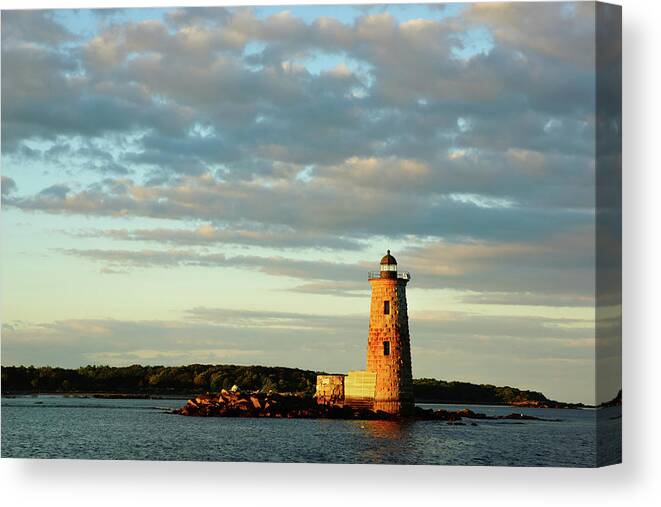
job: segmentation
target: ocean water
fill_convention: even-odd
[[[78,398],[59,396],[28,396],[2,399],[2,458],[43,458],[157,460],[234,461],[411,464],[592,467],[597,461],[597,437],[602,447],[600,461],[617,462],[621,453],[621,408],[600,410],[600,432],[596,431],[596,410],[565,410],[463,405],[420,405],[426,408],[469,409],[491,415],[502,415],[518,412],[561,421],[475,421],[475,426],[465,419],[466,425],[450,425],[441,421],[410,421],[406,422],[291,419],[197,418],[168,414],[169,410],[183,405],[185,400],[130,400]]]

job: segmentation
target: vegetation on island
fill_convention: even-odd
[[[141,395],[188,395],[219,391],[236,385],[245,391],[272,392],[311,395],[315,393],[317,371],[280,367],[193,364],[185,366],[148,366],[134,365],[125,367],[87,366],[75,369],[53,367],[2,366],[2,394],[37,393],[87,393]],[[414,380],[414,395],[417,402],[489,404],[503,404],[527,406],[554,407],[575,406],[550,400],[539,392],[520,389],[423,378]]]
[[[622,405],[622,390],[619,390],[616,396],[612,399],[606,402],[599,404],[599,407],[602,408],[613,407]]]
[[[278,392],[314,394],[316,383],[316,372],[307,370],[279,367],[192,364],[192,365],[171,367],[165,366],[147,366],[135,365],[124,367],[96,366],[87,366],[75,369],[48,367],[2,366],[2,393],[35,392],[81,392],[155,394],[185,394],[215,392],[237,385],[247,391]]]
[[[526,406],[557,407],[570,406],[570,404],[563,403],[548,399],[545,395],[538,391],[522,390],[507,386],[501,387],[488,384],[474,384],[466,382],[450,381],[423,378],[414,380],[414,395],[417,402],[429,402],[452,403],[457,402],[477,404],[502,404]]]

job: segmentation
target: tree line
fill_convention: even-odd
[[[427,378],[414,379],[414,396],[417,402],[442,402],[451,403],[455,402],[470,403],[501,403],[506,404],[535,401],[545,403],[550,401],[541,392],[519,389],[507,386],[503,387],[487,384],[475,384],[464,382],[439,380]]]
[[[216,392],[236,385],[243,390],[252,391],[291,393],[311,395],[315,392],[317,374],[322,372],[292,368],[279,367],[193,364],[185,366],[149,366],[135,365],[124,367],[98,366],[86,366],[75,369],[52,367],[16,366],[5,366],[1,367],[2,393],[67,393],[84,392],[150,394],[194,394],[206,392]],[[542,393],[514,388],[423,378],[413,380],[414,396],[417,402],[510,403],[532,401],[545,402],[549,401]]]
[[[53,367],[14,366],[2,367],[2,393],[37,392],[105,392],[130,393],[187,393],[216,392],[236,385],[245,390],[266,392],[270,391],[307,394],[314,394],[316,382],[316,372],[291,368],[275,367],[223,365],[207,365],[195,364],[184,366],[147,366],[135,365],[124,367],[96,366],[87,366],[75,369],[68,369]]]

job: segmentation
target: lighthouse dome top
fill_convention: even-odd
[[[387,250],[387,254],[381,259],[380,263],[382,266],[385,265],[397,265],[397,262],[395,258],[390,254],[390,250]]]
[[[382,279],[401,280],[409,281],[412,278],[409,272],[398,272],[397,260],[391,254],[389,249],[386,254],[380,261],[380,271],[372,271],[368,272],[368,280]]]

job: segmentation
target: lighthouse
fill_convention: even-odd
[[[406,287],[411,278],[409,272],[398,272],[397,262],[388,249],[386,255],[380,260],[380,271],[368,273],[368,279],[371,286],[371,299],[369,329],[367,352],[367,371],[375,374],[375,381],[373,409],[397,415],[408,415],[412,413],[414,405],[413,400],[410,340],[407,308]]]
[[[317,374],[316,399],[319,404],[343,406],[380,411],[399,416],[412,415],[414,406],[410,342],[407,307],[406,286],[411,278],[410,273],[398,271],[396,259],[388,252],[380,261],[380,271],[368,272],[368,279],[372,289],[370,312],[366,371],[351,371],[346,374]]]

